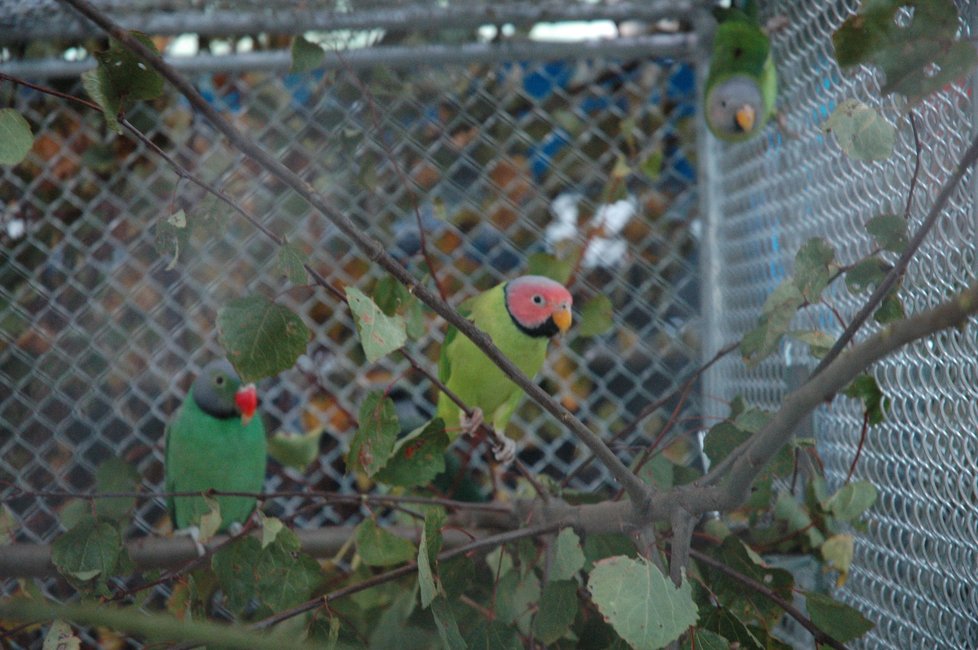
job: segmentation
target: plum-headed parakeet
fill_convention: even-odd
[[[193,383],[189,394],[167,427],[165,455],[165,483],[167,492],[203,492],[210,489],[222,491],[261,492],[266,469],[266,440],[265,429],[260,417],[255,417],[257,394],[254,384],[243,385],[229,361],[217,360],[208,364]],[[177,497],[167,500],[174,528],[185,529],[196,525],[200,517],[210,510],[202,497]],[[244,523],[255,508],[256,499],[248,497],[215,496],[221,511],[220,531],[224,531],[234,524]]]
[[[772,57],[770,40],[756,20],[756,5],[752,5],[753,10],[743,11],[737,9],[717,10],[721,21],[716,30],[708,74],[705,86],[705,117],[709,128],[716,137],[724,141],[737,142],[749,139],[761,131],[773,112],[777,91],[776,71]]]
[[[568,290],[558,282],[542,276],[523,276],[500,284],[462,303],[458,310],[492,338],[493,343],[518,367],[529,377],[535,376],[544,364],[549,338],[570,328],[572,299]],[[453,401],[444,394],[439,394],[437,415],[443,419],[449,434],[455,436],[460,429],[474,430],[483,417],[487,418],[496,437],[493,447],[497,459],[508,463],[514,457],[515,443],[504,436],[505,429],[523,395],[522,390],[515,384],[465,336],[460,335],[454,327],[449,327],[440,354],[439,379],[468,406],[477,412],[472,423]]]

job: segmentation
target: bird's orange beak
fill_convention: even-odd
[[[562,305],[557,308],[552,317],[554,322],[562,334],[566,332],[570,327],[572,323],[572,313],[569,305]]]
[[[241,415],[241,419],[242,425],[247,425],[255,415],[258,403],[257,390],[253,382],[239,388],[235,395],[235,403]]]
[[[756,118],[755,110],[749,104],[744,104],[735,112],[735,120],[739,127],[745,132],[751,132],[754,126]]]

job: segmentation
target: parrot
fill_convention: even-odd
[[[720,21],[715,34],[708,75],[705,85],[705,118],[710,131],[720,140],[731,142],[745,141],[759,133],[773,113],[777,90],[776,69],[772,58],[770,39],[758,23],[756,4],[750,2],[745,9],[718,9],[716,13]]]
[[[261,492],[264,482],[267,461],[265,428],[260,416],[256,417],[258,399],[255,384],[244,385],[230,363],[222,359],[208,363],[193,383],[188,395],[166,428],[165,437],[165,487],[167,492],[201,492],[211,489],[224,491]],[[169,497],[168,507],[175,529],[190,530],[191,536],[200,517],[210,511],[203,497]],[[220,506],[221,522],[217,532],[233,531],[246,521],[256,507],[256,499],[248,497],[215,496]]]
[[[525,275],[497,285],[463,302],[458,309],[460,313],[489,335],[496,346],[529,377],[535,376],[543,366],[549,339],[558,333],[566,333],[572,322],[572,295],[562,284],[543,276]],[[436,416],[442,418],[450,437],[454,438],[461,429],[472,434],[487,417],[494,433],[493,452],[498,461],[509,464],[515,456],[515,443],[504,435],[505,428],[523,396],[522,390],[514,383],[468,338],[459,334],[456,328],[449,327],[440,352],[438,374],[440,380],[475,412],[471,419],[443,392],[439,394]]]

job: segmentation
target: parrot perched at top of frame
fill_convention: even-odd
[[[710,131],[719,139],[730,142],[738,142],[748,140],[761,131],[773,112],[777,91],[776,69],[772,58],[770,39],[758,23],[756,5],[750,2],[746,9],[718,9],[716,13],[720,22],[715,33],[709,71],[705,85],[705,118]]]
[[[193,383],[187,397],[167,427],[165,453],[165,484],[167,492],[203,492],[209,489],[244,492],[260,492],[264,484],[267,446],[265,428],[260,416],[256,417],[257,392],[253,383],[244,386],[229,362],[224,359],[208,363]],[[186,529],[195,526],[200,517],[210,511],[202,497],[170,497],[168,506],[175,529]],[[218,531],[223,532],[235,524],[243,524],[255,509],[256,499],[247,497],[216,496],[222,519]]]
[[[563,285],[546,277],[527,275],[502,283],[463,302],[459,308],[460,313],[489,335],[495,345],[529,377],[535,376],[543,366],[549,339],[559,332],[566,332],[572,321],[572,295]],[[453,401],[442,393],[438,396],[437,415],[443,419],[451,437],[460,429],[475,431],[484,416],[495,433],[494,453],[498,461],[510,462],[515,454],[515,443],[504,435],[505,428],[523,396],[522,390],[515,384],[465,336],[460,336],[454,327],[450,327],[443,342],[439,364],[439,379],[468,406],[477,412],[470,421]]]

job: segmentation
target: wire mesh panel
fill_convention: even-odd
[[[500,281],[551,263],[542,254],[557,256],[571,272],[577,306],[604,295],[612,302],[614,327],[607,332],[574,332],[552,351],[541,381],[607,439],[698,366],[699,352],[694,330],[698,313],[693,66],[675,59],[614,57],[592,47],[586,59],[476,61],[467,65],[338,67],[300,74],[213,71],[193,78],[209,101],[301,175],[416,273],[426,278],[419,224],[437,275],[454,303]],[[296,367],[259,385],[268,430],[326,430],[319,459],[304,474],[272,464],[265,489],[359,490],[343,461],[353,416],[367,390],[394,387],[403,423],[431,416],[434,390],[397,355],[367,365],[347,309],[325,291],[284,281],[273,243],[175,172],[146,146],[107,133],[99,113],[28,90],[16,90],[13,103],[33,125],[38,141],[25,164],[0,171],[3,259],[0,265],[0,489],[91,491],[97,466],[108,458],[121,457],[137,467],[145,489],[161,490],[163,428],[202,365],[221,353],[215,324],[217,310],[233,298],[256,292],[294,309],[315,334]],[[168,96],[138,108],[128,118],[176,161],[225,190],[266,227],[302,248],[331,284],[372,290],[382,275],[345,238],[290,191],[233,151],[177,97]],[[520,441],[520,458],[536,472],[562,478],[589,457],[571,437],[532,404],[524,403],[510,427]],[[11,502],[19,542],[49,542],[63,530],[62,501],[24,498]],[[272,515],[295,515],[300,527],[359,521],[359,511],[321,508],[299,512],[302,500],[279,499],[267,506]],[[444,323],[423,311],[409,345],[434,368]],[[657,435],[676,403],[669,403],[617,446],[624,453]],[[163,500],[141,502],[130,535],[151,534],[162,526]],[[591,490],[607,480],[598,463],[576,476],[575,486]],[[175,237],[171,221],[182,209],[190,236]],[[50,80],[71,94],[84,95],[77,81]],[[700,410],[695,395],[684,406],[690,421]],[[62,596],[55,580],[44,589]]]
[[[864,223],[882,213],[903,214],[917,157],[912,131],[896,105],[884,99],[882,114],[900,125],[895,154],[883,162],[861,163],[845,157],[819,127],[841,100],[852,97],[877,107],[880,79],[868,69],[843,77],[834,61],[830,34],[861,4],[857,2],[798,3],[785,1],[764,4],[765,13],[788,17],[788,28],[773,40],[780,84],[778,106],[786,118],[787,133],[770,127],[764,137],[743,145],[711,148],[717,174],[708,178],[714,223],[710,295],[711,346],[735,340],[752,328],[766,296],[790,273],[794,253],[809,237],[825,237],[843,263],[859,259],[874,248]],[[978,648],[978,519],[975,490],[978,473],[976,330],[973,322],[961,330],[948,331],[909,346],[871,369],[891,407],[884,424],[871,428],[854,475],[878,486],[880,497],[869,515],[868,530],[858,536],[852,574],[839,596],[853,603],[877,626],[860,643],[864,648]],[[900,291],[908,314],[934,306],[975,279],[976,231],[973,182],[969,173],[909,268]],[[949,178],[974,131],[973,84],[952,84],[914,109],[921,142],[920,171],[910,210],[910,230],[916,229],[943,183]],[[748,371],[739,361],[726,360],[708,376],[709,398],[729,399],[738,394],[765,408],[775,408],[789,387],[786,379],[800,367],[805,375],[815,367],[804,346],[786,341],[777,356]],[[841,485],[855,456],[862,426],[862,405],[841,397],[816,413],[815,428],[820,454],[833,487]],[[799,314],[797,327],[842,334],[838,317],[851,318],[868,294],[853,296],[837,282],[827,294],[826,304]],[[964,19],[960,29],[967,36],[975,19],[973,3],[961,3]],[[704,408],[723,413],[724,407],[709,401]]]

